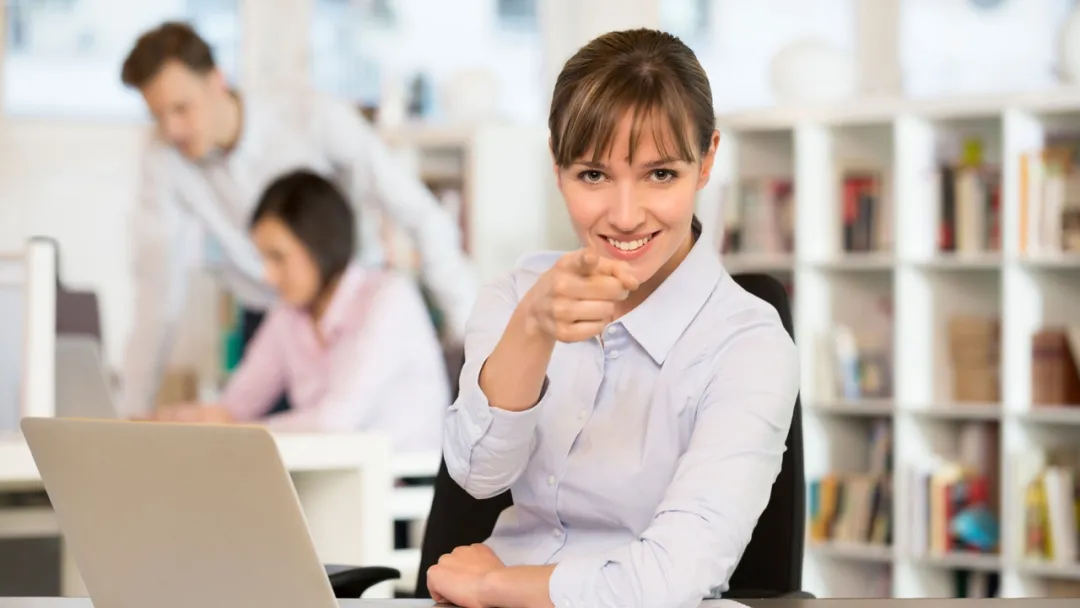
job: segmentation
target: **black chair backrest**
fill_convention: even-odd
[[[768,596],[799,591],[801,587],[804,541],[805,488],[801,415],[801,406],[797,397],[780,474],[775,482],[770,500],[760,518],[746,550],[730,581],[732,596]],[[471,497],[451,478],[443,461],[435,481],[433,501],[422,545],[416,592],[417,598],[429,598],[425,572],[443,555],[460,546],[482,542],[489,537],[500,513],[513,504],[510,491],[482,500]],[[789,335],[793,335],[793,324],[787,293],[775,278],[761,274],[740,274],[733,277],[739,285],[776,308]]]
[[[805,478],[803,458],[803,443],[800,400],[797,396],[780,472],[774,483],[770,500],[759,519],[748,545],[729,582],[730,596],[753,597],[791,593],[801,590],[804,549],[805,514]],[[778,312],[784,327],[794,340],[793,322],[788,295],[782,284],[772,276],[761,274],[738,274],[733,277],[745,290],[772,305]]]

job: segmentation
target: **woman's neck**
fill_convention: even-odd
[[[340,275],[330,280],[320,291],[308,308],[309,315],[310,315],[317,329],[328,308],[331,301],[338,288],[340,280]]]
[[[676,252],[651,278],[643,283],[637,290],[633,291],[621,305],[617,307],[616,318],[622,317],[632,311],[646,299],[667,279],[689,254],[697,240],[698,235],[691,233],[680,248]]]

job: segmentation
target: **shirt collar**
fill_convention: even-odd
[[[620,321],[634,339],[644,348],[657,364],[662,364],[671,350],[705,304],[724,274],[724,269],[710,239],[700,236],[687,256],[647,299],[623,317]]]
[[[328,340],[332,340],[344,327],[349,318],[348,312],[361,286],[371,277],[358,263],[351,263],[343,273],[319,322],[320,333]]]
[[[205,164],[210,164],[226,162],[233,158],[246,156],[248,150],[257,149],[260,143],[262,122],[261,121],[260,108],[250,94],[233,91],[241,110],[241,125],[237,140],[231,150],[225,150],[219,147],[213,148],[200,163]]]

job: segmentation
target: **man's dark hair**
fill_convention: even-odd
[[[321,272],[321,290],[325,288],[346,269],[353,257],[356,243],[354,213],[346,198],[334,184],[317,174],[303,169],[281,176],[271,183],[264,192],[253,214],[250,224],[252,228],[263,219],[272,217],[278,219],[298,238],[314,259]]]
[[[170,61],[177,61],[196,73],[206,74],[215,69],[216,65],[211,48],[195,31],[189,24],[178,22],[166,22],[156,28],[146,32],[139,37],[123,64],[121,75],[122,82],[128,87],[141,88],[157,75],[164,65]]]

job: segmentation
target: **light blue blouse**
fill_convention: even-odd
[[[492,408],[478,385],[479,371],[500,338],[518,301],[561,254],[543,253],[526,256],[513,273],[483,288],[466,330],[466,362],[461,377],[461,394],[447,416],[443,448],[449,473],[469,494],[482,499],[511,488],[514,506],[502,513],[487,543],[507,565],[557,564],[549,584],[555,606],[587,608],[691,607],[715,590],[725,590],[779,473],[799,384],[799,369],[795,347],[773,306],[744,291],[726,272],[708,239],[701,239],[674,273],[640,306],[606,328],[601,339],[557,344],[548,371],[548,385],[537,406],[520,413]]]

